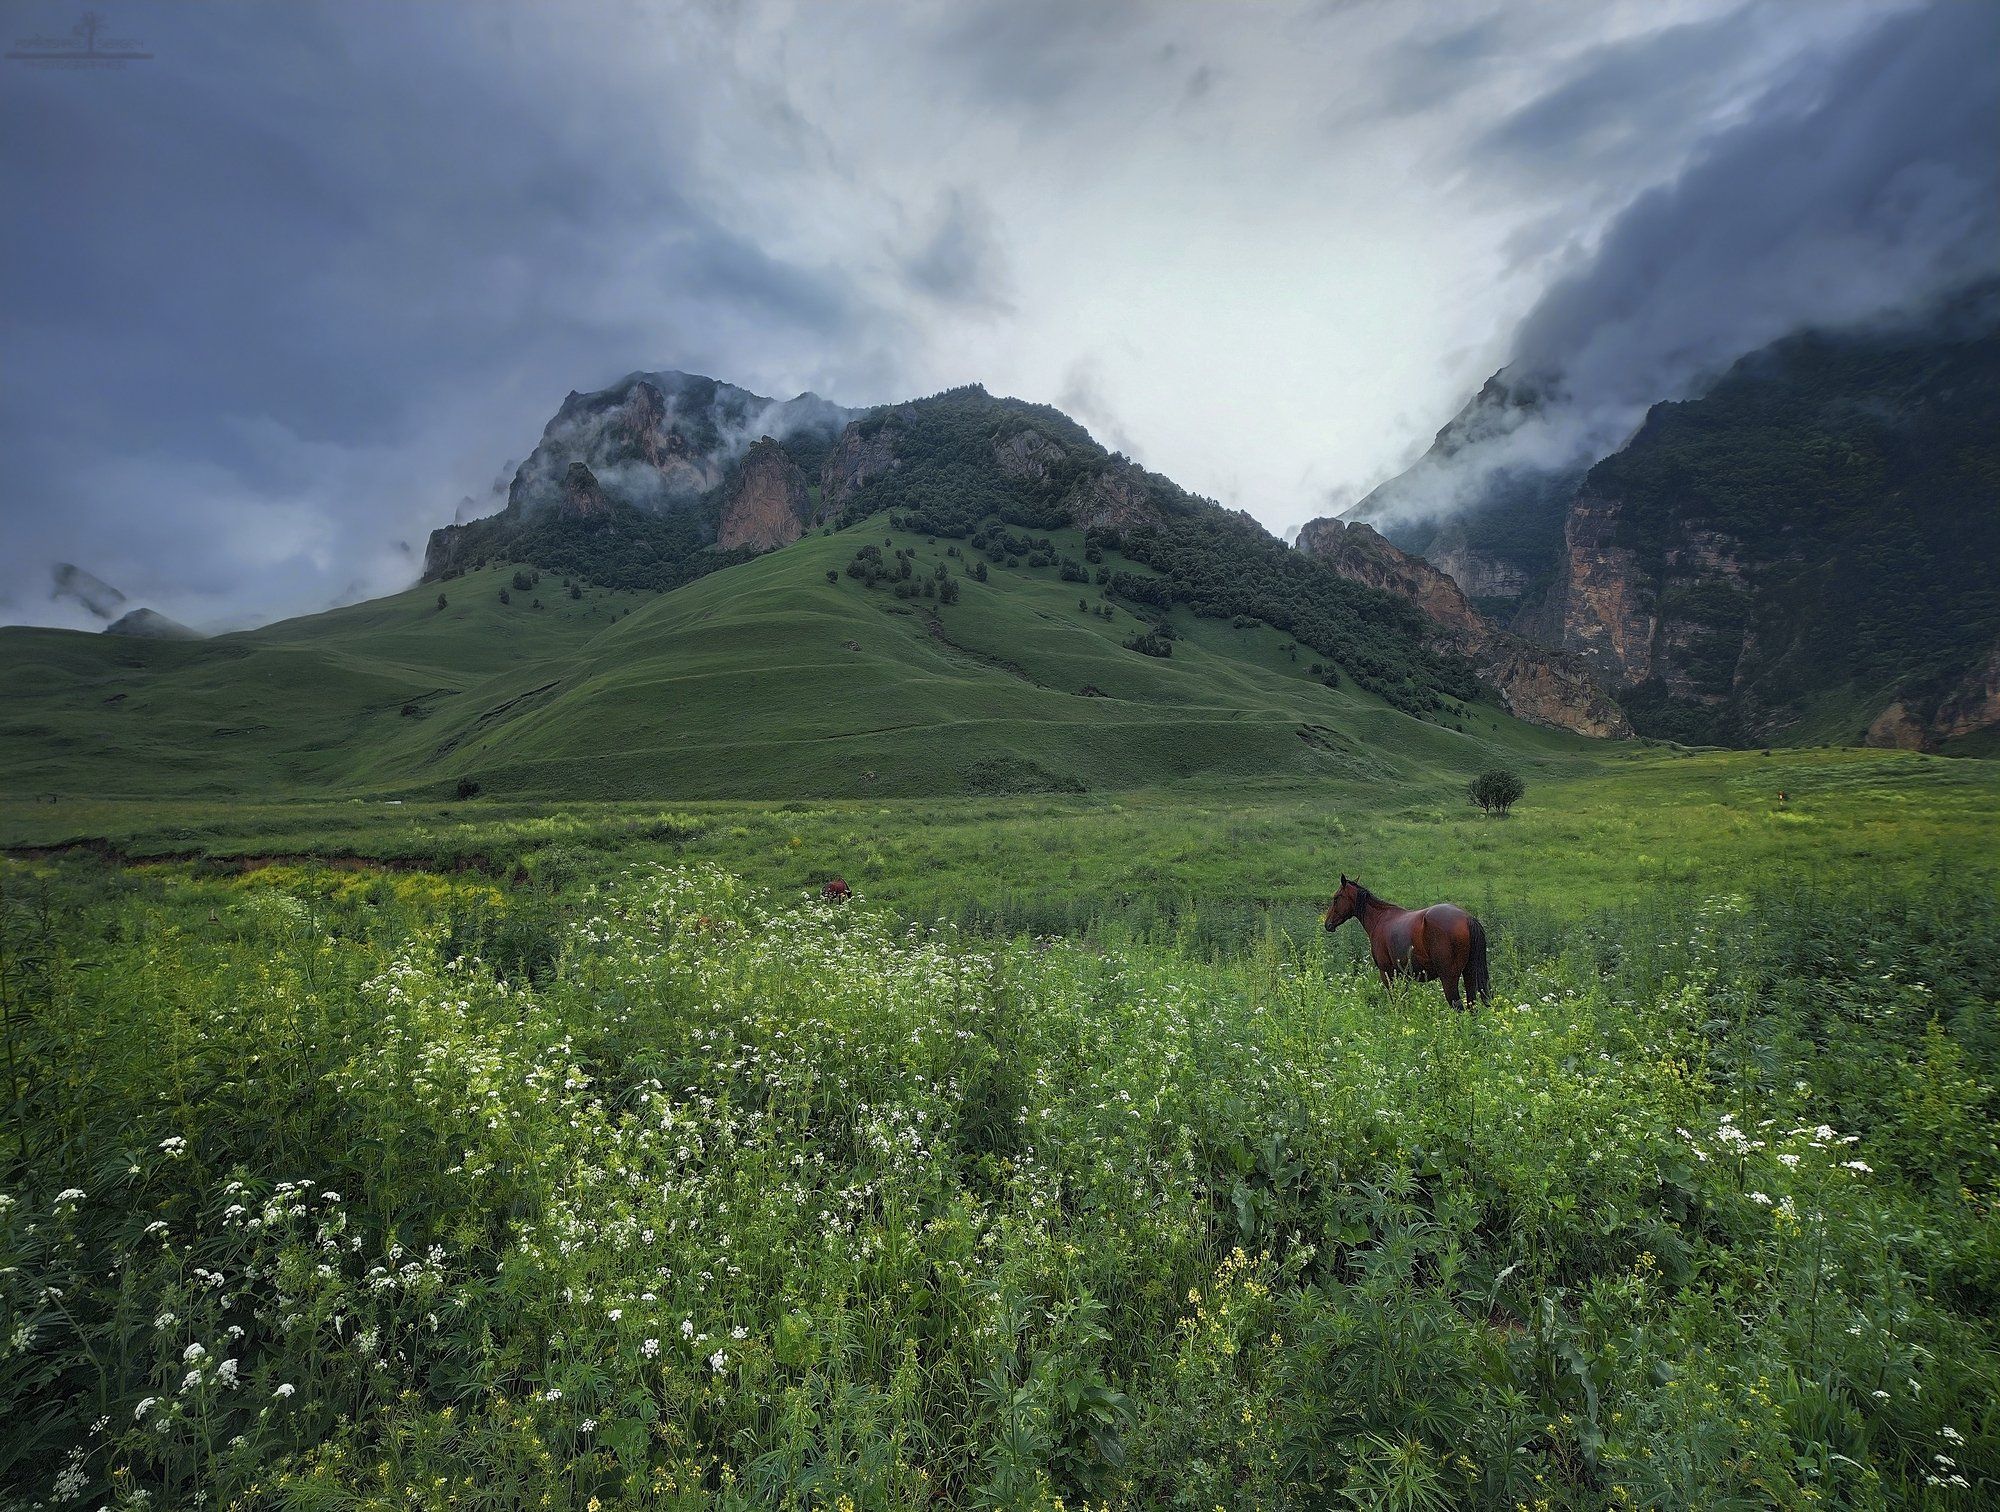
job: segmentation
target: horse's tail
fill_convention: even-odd
[[[1490,987],[1486,936],[1483,926],[1477,918],[1468,917],[1469,953],[1465,976],[1468,997],[1474,1001],[1490,1002]]]

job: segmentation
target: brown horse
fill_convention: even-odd
[[[1405,909],[1379,899],[1359,883],[1342,875],[1339,891],[1324,914],[1325,928],[1330,932],[1351,917],[1358,919],[1369,941],[1372,958],[1385,988],[1394,976],[1440,982],[1447,1002],[1455,1009],[1462,1009],[1461,981],[1470,1000],[1490,1002],[1485,931],[1478,919],[1452,904],[1440,904],[1421,909]]]

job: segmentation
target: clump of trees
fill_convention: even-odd
[[[932,572],[920,578],[914,575],[915,552],[914,548],[894,549],[893,557],[884,557],[881,548],[871,545],[861,547],[846,568],[846,574],[871,589],[882,583],[890,584],[895,597],[932,599],[945,604],[957,603],[960,593],[958,582],[941,561]],[[827,574],[830,584],[839,581],[834,571]]]
[[[1487,814],[1498,813],[1504,817],[1525,792],[1527,786],[1518,775],[1510,770],[1497,768],[1486,771],[1473,779],[1467,789],[1468,800]]]

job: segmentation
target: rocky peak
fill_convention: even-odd
[[[801,537],[810,513],[810,493],[804,475],[776,439],[765,435],[748,449],[727,492],[718,526],[717,545],[723,549],[769,550],[789,544]]]
[[[580,461],[569,463],[563,479],[559,507],[563,515],[574,518],[589,519],[609,517],[611,510],[610,504],[598,480],[589,467]]]

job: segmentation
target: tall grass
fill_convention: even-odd
[[[1669,897],[1647,910],[1504,917],[1493,1010],[1451,1016],[1430,988],[1387,994],[1306,915],[1179,906],[1082,917],[1029,898],[959,928],[766,893],[715,867],[635,868],[605,883],[290,871],[227,877],[7,866],[1,913],[10,1098],[0,1143],[0,1481],[20,1504],[369,1506],[1975,1506],[2000,1480],[1994,1033],[2000,924],[1988,895],[1788,890]]]

